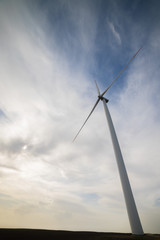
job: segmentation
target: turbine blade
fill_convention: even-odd
[[[86,123],[93,112],[97,105],[100,100],[99,97],[95,104],[90,113],[86,119],[82,126],[74,138],[72,142],[74,142],[82,129]]]
[[[97,83],[95,79],[96,89],[97,87],[98,96],[100,96],[100,91]]]
[[[109,89],[120,76],[131,62],[136,56],[142,48],[143,47],[139,48],[138,50],[133,56],[127,64],[121,71],[117,76],[107,88],[101,95],[102,97]]]

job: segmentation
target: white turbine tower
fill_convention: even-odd
[[[144,234],[140,220],[131,188],[128,176],[124,162],[120,148],[119,144],[110,114],[107,105],[108,101],[109,100],[103,97],[104,95],[118,78],[123,72],[132,60],[134,59],[141,49],[142,48],[140,48],[118,75],[112,82],[105,91],[101,94],[100,93],[97,83],[96,84],[98,94],[98,98],[95,104],[87,118],[82,126],[73,140],[74,142],[77,137],[89,118],[95,109],[100,100],[103,102],[104,109],[109,127],[111,137],[113,145],[115,155],[118,167],[121,183],[125,200],[128,215],[131,228],[132,232],[132,234],[138,235],[142,235]]]

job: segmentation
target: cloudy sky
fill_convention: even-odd
[[[12,227],[79,230],[130,232],[130,228],[109,132],[101,102],[76,141],[72,143],[74,137],[97,99],[97,94],[94,82],[96,78],[101,91],[106,88],[140,47],[144,46],[138,55],[108,92],[106,96],[110,100],[108,104],[121,146],[144,232],[159,233],[160,211],[160,116],[160,15],[160,2],[156,0],[118,0],[0,0],[0,7],[0,216],[0,227]]]

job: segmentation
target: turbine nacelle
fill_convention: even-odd
[[[105,100],[107,104],[109,101],[108,99],[103,97],[104,96],[99,95],[98,98],[99,99],[102,101]]]

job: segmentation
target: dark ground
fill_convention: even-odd
[[[40,239],[47,240],[51,240],[49,239],[56,240],[65,240],[63,239],[72,240],[100,240],[133,240],[131,239],[140,240],[160,240],[160,234],[146,234],[143,236],[136,236],[131,234],[121,233],[109,233],[89,232],[79,232],[67,231],[47,230],[26,229],[0,229],[0,239],[5,240],[32,240],[37,240],[35,239],[42,240]]]

